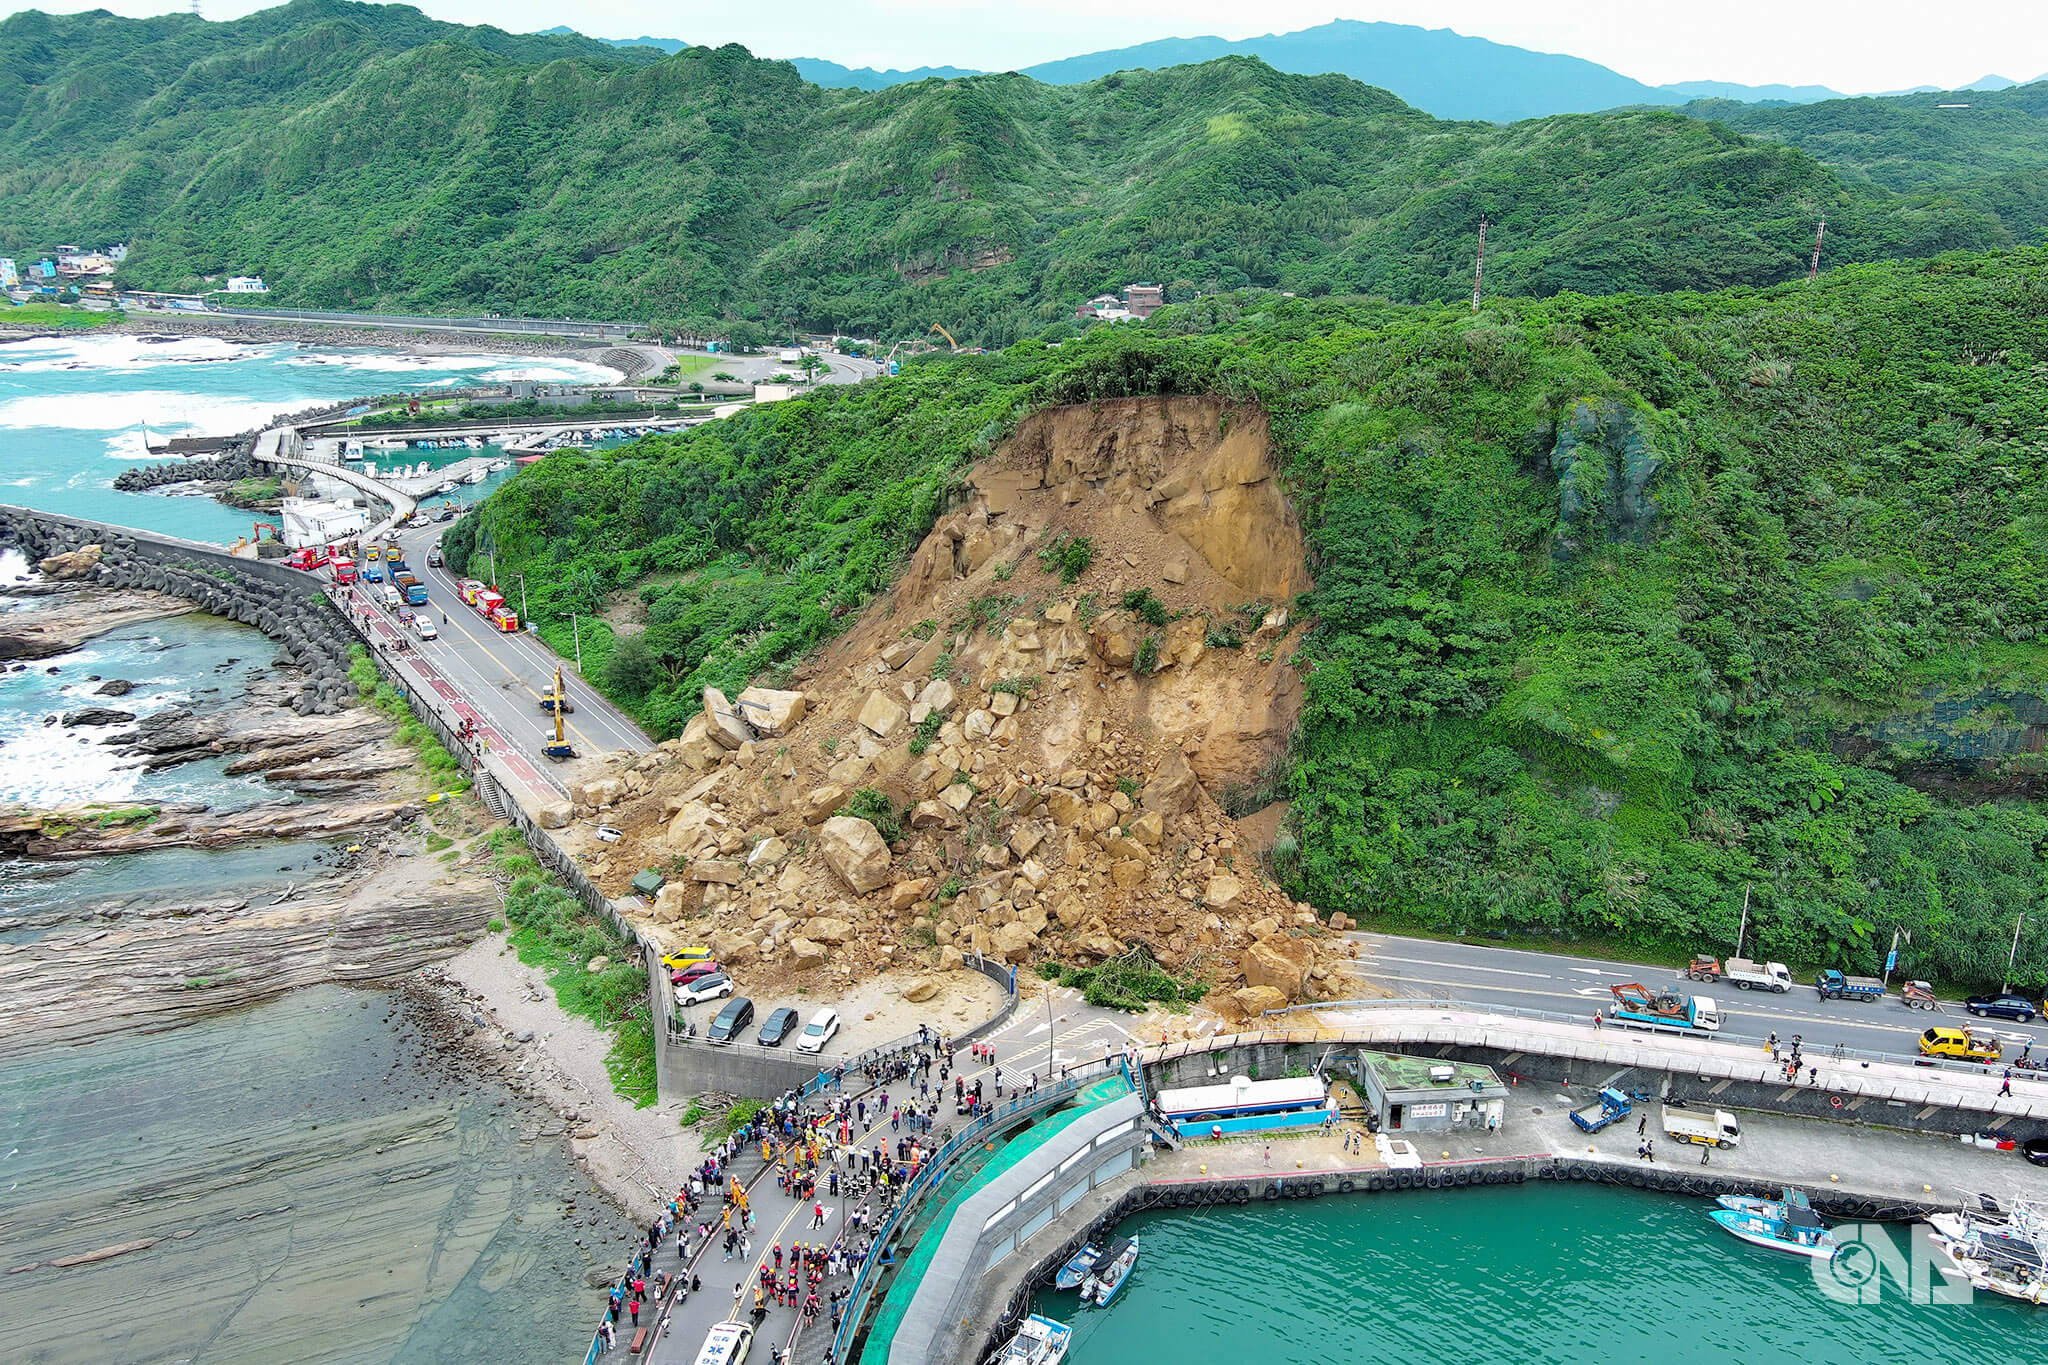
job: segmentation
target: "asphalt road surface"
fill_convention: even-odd
[[[1972,1019],[1959,1001],[1946,1001],[1940,1013],[1906,1009],[1898,996],[1900,977],[1894,974],[1890,998],[1874,1002],[1821,1000],[1810,981],[1797,982],[1786,994],[1740,989],[1727,982],[1696,984],[1672,968],[1357,931],[1348,936],[1361,946],[1357,974],[1399,996],[1506,1005],[1586,1016],[1612,1005],[1611,985],[1632,982],[1712,997],[1721,1011],[1723,1033],[1762,1038],[1775,1031],[1783,1042],[1800,1034],[1808,1051],[1839,1045],[1872,1051],[1914,1054],[1919,1034],[1932,1023],[1965,1025],[2005,1041],[2009,1060],[2031,1043],[2036,1057],[2048,1055],[2048,1025]]]
[[[460,602],[457,579],[444,569],[426,567],[426,550],[437,543],[447,523],[434,523],[422,528],[399,530],[398,539],[406,553],[406,564],[427,584],[429,603],[423,608],[440,632],[437,640],[415,642],[413,648],[486,715],[496,729],[538,760],[541,746],[554,741],[554,722],[538,705],[541,697],[552,693],[557,666],[561,667],[571,710],[564,722],[564,735],[582,757],[615,749],[644,754],[654,743],[629,719],[576,676],[573,666],[525,631],[507,634],[494,630],[476,611]],[[378,585],[366,585],[365,597],[378,598]],[[517,605],[516,583],[510,600]]]

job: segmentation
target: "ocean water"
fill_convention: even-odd
[[[39,1268],[0,1276],[0,1359],[18,1365],[448,1362],[557,1365],[581,1358],[603,1298],[585,1274],[624,1261],[631,1230],[598,1209],[589,1184],[565,1155],[559,1124],[519,1105],[494,1081],[452,1085],[425,1063],[424,1045],[384,993],[320,986],[241,1012],[170,1031],[12,1057],[0,1049],[0,1235],[9,1268],[40,1262]],[[47,1262],[146,1239],[154,1246],[94,1263],[58,1269]]]
[[[156,462],[146,449],[144,436],[217,435],[252,429],[276,415],[370,394],[416,392],[513,379],[609,381],[617,372],[581,362],[539,357],[442,355],[419,357],[366,348],[237,343],[210,337],[183,337],[156,341],[130,335],[36,338],[0,344],[0,501],[222,544],[248,533],[255,516],[205,499],[115,491],[111,480],[126,466]],[[493,484],[465,488],[459,500],[470,501]],[[414,461],[451,452],[406,453]]]
[[[604,1296],[585,1276],[623,1264],[628,1235],[565,1153],[559,1123],[490,1080],[446,1075],[387,993],[322,986],[161,1034],[111,1036],[84,1047],[0,1050],[0,1263],[7,1269],[149,1239],[152,1247],[94,1263],[0,1275],[0,1363],[30,1365],[276,1362],[488,1362],[492,1365],[553,1365],[582,1357]],[[203,499],[114,492],[110,481],[126,465],[149,462],[141,435],[237,432],[286,410],[371,392],[437,388],[495,378],[611,378],[595,366],[505,357],[412,357],[366,350],[95,337],[0,344],[0,500],[223,544],[247,532],[252,515]],[[223,759],[149,772],[100,743],[111,731],[46,725],[44,718],[90,704],[134,712],[229,703],[277,651],[257,630],[195,614],[112,631],[70,653],[0,675],[0,802],[195,801],[224,809],[291,797],[255,779],[225,775]],[[255,896],[313,874],[325,845],[297,840],[229,850],[176,849],[72,864],[0,864],[0,949],[21,950],[53,928],[140,898]],[[37,610],[38,600],[4,595],[26,563],[0,551],[0,612]],[[93,697],[95,675],[138,684],[122,698]]]
[[[1986,1294],[1967,1305],[1917,1304],[1887,1279],[1874,1304],[1845,1306],[1819,1293],[1806,1260],[1741,1244],[1708,1221],[1705,1200],[1587,1185],[1534,1183],[1460,1191],[1349,1197],[1139,1216],[1118,1230],[1141,1239],[1141,1257],[1131,1282],[1108,1309],[1078,1307],[1074,1293],[1042,1295],[1036,1309],[1076,1327],[1068,1365],[1331,1365],[1409,1365],[1413,1362],[1657,1362],[1662,1365],[1795,1361],[1810,1365],[1858,1365],[1871,1362],[2037,1363],[2048,1348],[2048,1321],[2039,1310]]]

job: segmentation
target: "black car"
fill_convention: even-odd
[[[1966,999],[1965,1004],[1970,1015],[1981,1017],[1996,1017],[2024,1023],[2030,1022],[2041,1012],[2036,1002],[2025,997],[2013,994],[2002,994],[1993,996],[1971,996]]]
[[[713,1044],[728,1044],[734,1041],[740,1032],[751,1022],[754,1012],[753,1002],[747,997],[734,997],[728,1001],[707,1029],[706,1041]]]
[[[762,1026],[758,1035],[758,1043],[764,1047],[777,1047],[798,1027],[799,1015],[793,1008],[783,1007],[772,1012]]]

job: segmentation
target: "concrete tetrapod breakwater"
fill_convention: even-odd
[[[288,660],[305,671],[308,678],[290,704],[296,712],[330,714],[341,709],[349,694],[349,649],[357,637],[342,614],[332,607],[312,577],[274,562],[235,556],[218,547],[17,507],[0,504],[0,543],[16,546],[33,561],[100,547],[96,563],[81,565],[80,580],[110,589],[148,589],[181,598],[209,613],[255,627],[279,644]]]

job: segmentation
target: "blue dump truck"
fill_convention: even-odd
[[[1571,1120],[1586,1133],[1596,1133],[1627,1116],[1632,1111],[1632,1100],[1624,1092],[1610,1087],[1601,1090],[1595,1102],[1571,1112]]]
[[[1847,976],[1839,970],[1825,969],[1818,974],[1815,983],[1820,999],[1847,999],[1863,1001],[1875,1001],[1884,999],[1888,992],[1879,978]]]

